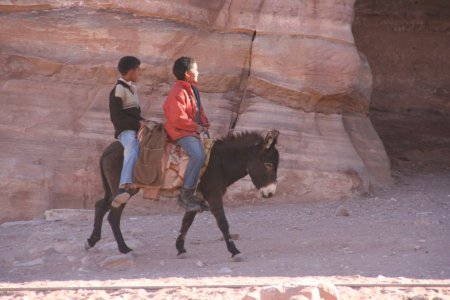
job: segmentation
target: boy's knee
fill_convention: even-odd
[[[199,163],[199,164],[203,164],[205,160],[205,155],[202,153],[194,153],[196,154],[191,157],[191,159],[192,159]]]

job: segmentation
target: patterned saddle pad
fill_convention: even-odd
[[[189,156],[182,147],[174,143],[167,141],[164,146],[164,152],[162,158],[162,182],[158,185],[137,185],[143,189],[143,197],[145,198],[158,200],[160,196],[173,197],[178,196],[180,187],[183,185],[185,172],[189,161]],[[215,140],[214,139],[204,138],[202,141],[204,146],[206,158],[205,163],[200,172],[200,177],[204,172],[208,164],[211,150]]]

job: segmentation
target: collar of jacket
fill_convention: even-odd
[[[193,93],[191,86],[192,85],[198,88],[199,87],[195,84],[192,84],[186,81],[182,80],[177,80],[176,83],[176,85],[184,89],[185,89],[189,90],[192,95]]]
[[[130,81],[131,82],[127,82],[123,79],[121,77],[117,82],[116,84],[119,84],[123,86],[129,90],[133,95],[134,93],[135,88],[132,82]]]
[[[130,87],[133,86],[133,82],[131,81],[127,81],[121,77],[117,80],[122,82],[124,83]]]

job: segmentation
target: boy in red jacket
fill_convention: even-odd
[[[172,70],[177,80],[171,89],[163,106],[164,112],[166,118],[165,129],[170,139],[180,145],[188,154],[190,158],[185,174],[184,183],[177,203],[188,211],[201,211],[201,205],[194,199],[194,194],[198,180],[200,171],[206,158],[199,134],[209,128],[210,124],[205,114],[200,101],[200,95],[196,85],[198,82],[198,71],[195,59],[188,57],[180,57],[175,62]]]

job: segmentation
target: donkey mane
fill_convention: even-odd
[[[261,133],[255,131],[251,132],[247,131],[243,131],[238,133],[230,134],[215,141],[222,146],[225,146],[225,144],[227,148],[244,147],[254,146],[258,143],[263,141],[263,137],[262,137]]]

